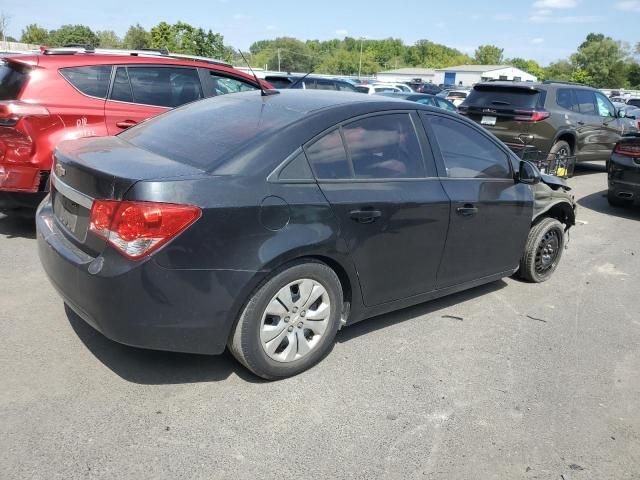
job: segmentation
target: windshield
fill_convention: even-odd
[[[502,106],[509,108],[523,108],[532,109],[536,107],[540,95],[539,91],[526,89],[504,88],[488,88],[477,88],[471,91],[466,101],[466,105],[481,106],[490,105],[499,107]]]
[[[302,117],[303,113],[265,103],[254,101],[242,96],[254,94],[249,92],[216,97],[187,105],[154,118],[120,134],[121,138],[139,147],[170,159],[206,170],[212,169],[221,164],[224,159],[253,141],[274,133],[296,120]]]

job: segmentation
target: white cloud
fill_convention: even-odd
[[[544,38],[534,38],[531,40],[531,44],[538,45],[544,43]]]
[[[503,14],[497,14],[493,16],[493,19],[497,21],[510,21],[514,19],[514,15],[509,13],[505,13]]]
[[[347,35],[348,34],[348,30],[344,29],[339,29],[335,31],[335,34],[340,37],[343,37]]]
[[[565,24],[579,24],[596,23],[602,20],[602,17],[598,16],[559,16],[541,15],[535,14],[528,18],[533,23]]]
[[[534,2],[533,7],[539,9],[562,9],[573,8],[577,6],[577,0],[538,0]]]
[[[620,1],[615,4],[615,7],[619,10],[625,11],[640,12],[640,0],[627,0],[623,1]]]

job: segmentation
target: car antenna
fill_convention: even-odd
[[[288,87],[289,89],[293,88],[298,84],[300,83],[313,72],[314,68],[312,67],[309,72],[297,80],[291,85]]]
[[[256,74],[253,70],[249,63],[246,59],[242,51],[239,49],[238,51],[254,77],[261,91],[261,95],[264,96],[268,96],[277,94],[281,93],[277,90],[273,89],[265,89],[261,82],[259,80]]]

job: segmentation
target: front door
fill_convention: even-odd
[[[439,146],[438,165],[442,184],[451,202],[449,230],[440,268],[437,275],[437,288],[445,288],[516,269],[524,249],[533,214],[533,194],[529,186],[517,183],[514,179],[513,166],[506,151],[478,128],[465,122],[434,114],[427,114],[423,119],[433,142]]]
[[[338,219],[342,237],[358,272],[365,305],[372,306],[434,290],[437,270],[444,247],[449,217],[449,201],[435,173],[435,166],[431,153],[422,151],[418,135],[426,141],[423,129],[416,131],[415,125],[419,120],[408,112],[368,116],[351,122],[328,133],[305,148],[319,185]]]
[[[623,133],[622,121],[617,116],[615,108],[607,98],[599,92],[595,92],[596,102],[598,108],[598,112],[601,122],[601,159],[606,160],[611,156],[613,149]]]

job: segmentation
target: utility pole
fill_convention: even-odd
[[[359,64],[358,77],[360,80],[361,76],[362,61],[363,49],[363,42],[364,38],[362,37],[360,37],[361,42],[360,55]]]
[[[278,72],[282,71],[281,70],[281,61],[280,48],[277,49],[278,65]]]

